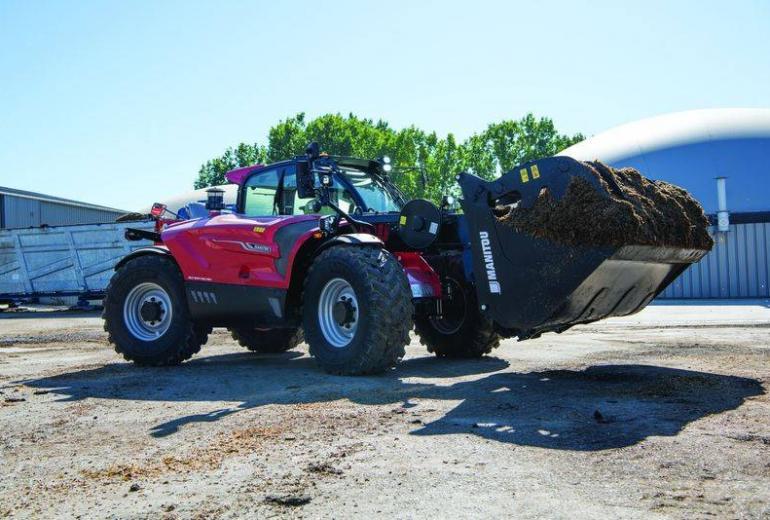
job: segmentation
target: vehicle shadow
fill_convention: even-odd
[[[524,373],[505,371],[509,363],[496,357],[472,361],[450,361],[428,357],[407,359],[395,370],[378,377],[342,377],[323,374],[311,358],[292,352],[276,356],[262,356],[245,353],[201,357],[179,367],[146,369],[121,363],[22,382],[28,386],[60,394],[65,401],[95,398],[148,401],[205,402],[233,402],[233,406],[221,407],[204,414],[188,414],[154,426],[149,433],[157,437],[167,436],[195,423],[217,421],[229,415],[266,405],[317,403],[345,399],[363,405],[399,404],[421,412],[414,400],[426,399],[461,402],[442,417],[415,428],[412,435],[440,435],[468,433],[506,443],[564,450],[601,450],[633,445],[648,437],[675,435],[692,421],[739,407],[748,397],[764,394],[763,386],[755,379],[648,365],[595,365],[582,370],[555,370]],[[453,384],[442,378],[459,378]]]

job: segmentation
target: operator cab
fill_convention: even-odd
[[[255,166],[244,172],[236,170],[241,179],[237,208],[239,213],[250,216],[306,215],[313,214],[326,215],[335,211],[328,207],[319,207],[316,196],[305,197],[297,187],[297,171],[303,167],[301,158],[294,159],[266,166]],[[399,214],[404,204],[404,197],[400,192],[388,179],[380,162],[340,157],[328,157],[335,166],[328,189],[329,200],[345,212],[352,215]]]
[[[319,228],[327,235],[337,235],[339,223],[344,220],[346,230],[374,234],[390,248],[397,251],[427,251],[432,245],[440,245],[443,249],[462,250],[462,243],[457,241],[459,220],[444,204],[439,208],[427,200],[417,199],[406,203],[405,198],[388,176],[391,166],[389,159],[373,160],[325,155],[319,152],[317,143],[310,143],[306,155],[266,166],[260,165],[234,170],[226,174],[229,181],[240,185],[237,208],[237,213],[250,217],[266,217],[312,215],[319,215]]]

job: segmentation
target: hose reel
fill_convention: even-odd
[[[438,207],[429,201],[424,199],[414,199],[405,204],[399,216],[398,229],[398,234],[402,241],[408,246],[415,249],[424,249],[430,246],[437,239],[441,229],[442,221],[442,214]]]

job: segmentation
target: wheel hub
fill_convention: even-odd
[[[340,300],[335,303],[333,309],[332,314],[335,321],[340,325],[344,327],[350,326],[355,320],[355,312],[356,310],[351,301],[348,297],[342,296]]]
[[[355,335],[358,326],[359,308],[353,287],[345,280],[341,278],[334,278],[327,283],[322,290],[319,298],[318,311],[319,326],[324,337],[331,346],[339,348],[344,348],[350,343]]]
[[[161,305],[158,301],[145,301],[142,305],[140,309],[140,314],[142,319],[146,322],[150,323],[155,322],[160,320],[164,311]]]
[[[157,340],[167,332],[171,324],[173,312],[170,295],[158,284],[149,282],[139,284],[130,290],[124,301],[123,310],[124,324],[129,333],[141,341],[150,341]]]

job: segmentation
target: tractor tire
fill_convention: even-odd
[[[185,295],[183,277],[173,260],[157,255],[146,255],[130,260],[113,275],[108,286],[103,304],[104,329],[108,334],[108,341],[114,345],[115,350],[127,360],[143,366],[161,366],[176,365],[193,356],[207,340],[212,328],[193,322],[190,318]]]
[[[429,352],[434,353],[437,357],[454,358],[480,358],[499,346],[500,336],[494,330],[493,323],[479,312],[475,288],[466,280],[461,257],[457,256],[445,260],[444,268],[440,270],[446,283],[451,285],[453,297],[443,302],[444,314],[440,319],[432,316],[422,315],[415,316],[415,330],[422,344],[426,346]]]
[[[302,310],[304,334],[311,353],[321,367],[329,373],[343,375],[363,375],[380,373],[395,366],[404,355],[412,324],[413,309],[411,291],[406,277],[399,263],[391,253],[378,247],[362,246],[336,246],[321,252],[312,264],[305,279]]]
[[[232,338],[241,346],[246,348],[250,351],[259,353],[272,354],[282,353],[295,348],[305,340],[301,329],[278,329],[262,330],[251,328],[233,328],[228,330],[230,330]]]

